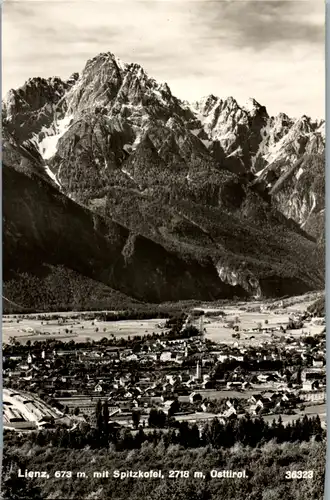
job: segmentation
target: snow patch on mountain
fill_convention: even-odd
[[[210,140],[204,139],[200,139],[202,143],[203,143],[206,148],[208,148],[212,145],[212,141]]]
[[[140,143],[142,138],[143,133],[144,132],[140,130],[139,133],[137,133],[136,137],[132,145],[131,146],[131,151],[135,151],[137,147]]]
[[[193,135],[198,136],[202,130],[203,129],[199,128],[197,129],[191,129],[190,131]]]
[[[300,178],[304,171],[302,167],[300,167],[298,171],[296,173],[296,179],[298,180]]]
[[[56,154],[58,141],[67,131],[70,127],[73,117],[72,115],[66,115],[64,118],[55,122],[54,126],[47,130],[42,132],[47,134],[38,144],[39,151],[44,160],[47,160],[51,158]]]
[[[241,154],[242,152],[242,147],[240,146],[238,146],[233,152],[226,156],[226,158],[228,158],[236,156]]]
[[[261,140],[256,154],[255,157],[256,159],[260,154],[263,158],[265,154],[266,155],[267,151],[267,147],[271,130],[271,123],[268,119],[265,125],[260,131]]]
[[[155,88],[154,90],[153,88],[153,93],[157,98],[160,103],[165,106],[168,106],[169,104],[168,100],[164,99],[163,95],[160,89],[159,88]]]
[[[48,165],[45,165],[45,170],[47,174],[56,184],[60,189],[62,187],[58,180],[56,176],[50,169]]]
[[[128,64],[124,62],[119,58],[117,56],[113,56],[113,58],[117,65],[120,70],[125,71],[127,69],[128,65]]]
[[[302,229],[305,226],[315,209],[316,207],[316,198],[315,193],[311,193],[310,195],[312,200],[312,203],[310,211],[307,216],[305,220],[301,225]]]

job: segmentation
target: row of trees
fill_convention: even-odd
[[[94,449],[111,448],[118,450],[126,450],[139,449],[144,442],[151,442],[156,444],[162,441],[165,447],[172,445],[180,445],[188,449],[209,446],[214,449],[230,448],[238,443],[254,448],[273,440],[279,443],[290,442],[309,442],[313,436],[316,441],[322,441],[325,435],[318,416],[309,418],[305,416],[301,419],[284,426],[281,417],[270,425],[260,417],[253,419],[249,417],[243,417],[239,419],[233,419],[223,423],[216,418],[202,426],[191,425],[186,422],[176,422],[160,414],[150,416],[150,424],[167,425],[167,429],[148,431],[139,426],[139,418],[138,414],[132,419],[138,431],[132,431],[109,422],[109,411],[107,405],[98,404],[95,416],[96,422],[93,427],[86,423],[81,423],[78,428],[71,431],[63,428],[58,428],[54,431],[44,430],[29,434],[27,438],[31,443],[41,446],[50,445],[61,448],[81,449],[88,446]]]
[[[148,419],[148,427],[163,429],[167,427],[172,430],[175,441],[186,447],[190,447],[210,445],[215,448],[230,447],[237,442],[254,447],[263,442],[275,439],[280,443],[284,442],[307,441],[313,436],[321,440],[324,434],[319,416],[311,417],[306,416],[284,426],[281,416],[270,425],[262,417],[252,418],[248,415],[238,419],[233,418],[222,424],[217,417],[209,423],[205,423],[202,429],[195,424],[190,426],[187,422],[178,422],[172,417],[157,409],[151,409]],[[102,404],[99,399],[95,409],[96,431],[105,437],[110,436],[111,423],[109,419],[109,412],[107,400]],[[133,410],[132,415],[132,421],[135,428],[139,428],[141,415],[139,411]],[[112,436],[118,439],[118,434]]]

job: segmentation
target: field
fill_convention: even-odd
[[[207,314],[204,319],[203,324],[206,337],[215,342],[230,344],[236,343],[240,346],[253,345],[257,346],[261,342],[270,341],[274,338],[280,338],[284,335],[280,328],[288,325],[291,316],[305,311],[309,305],[313,303],[318,296],[318,293],[304,296],[287,299],[284,301],[274,301],[274,304],[259,301],[252,303],[242,303],[216,308],[206,306],[195,309],[203,309]],[[303,329],[291,330],[287,331],[285,335],[290,335],[294,337],[299,337],[305,334],[314,335],[323,332],[324,326],[311,321],[306,322]],[[240,335],[240,339],[233,338],[233,324],[238,326]],[[257,332],[259,325],[263,328],[272,328],[276,330],[272,332]],[[195,324],[198,325],[198,319]]]
[[[261,341],[271,341],[274,337],[279,339],[284,335],[280,328],[288,326],[290,314],[276,314],[270,311],[264,313],[244,312],[238,313],[225,309],[226,316],[225,321],[218,317],[204,319],[204,325],[206,337],[215,342],[230,344],[236,342],[240,345],[259,345]],[[307,322],[303,329],[289,330],[286,332],[286,336],[290,335],[294,337],[299,337],[305,334],[312,335],[321,333],[324,329],[324,325],[318,325],[311,322]],[[235,322],[235,318],[239,318],[238,326],[241,339],[237,340],[232,338],[233,329],[226,326],[227,322]],[[265,327],[279,329],[271,333],[254,331],[260,323],[264,329]],[[267,319],[267,325],[264,323]]]
[[[326,404],[322,404],[310,406],[306,406],[305,409],[300,411],[295,414],[291,415],[285,415],[281,414],[281,417],[284,424],[294,421],[300,418],[301,419],[305,414],[309,417],[312,417],[318,415],[323,425],[326,421]],[[263,416],[265,421],[272,422],[275,417],[276,421],[280,415],[278,414],[273,414],[271,415],[267,415]]]
[[[76,342],[84,342],[87,340],[99,340],[104,337],[109,338],[113,336],[125,338],[150,334],[154,332],[161,331],[157,324],[164,322],[158,319],[140,320],[125,320],[109,322],[78,320],[66,320],[65,324],[59,324],[58,320],[44,322],[34,319],[23,319],[18,322],[9,316],[3,317],[2,334],[4,343],[8,343],[10,338],[14,337],[22,343],[26,343],[29,339],[32,342],[37,340],[54,339],[59,339],[65,341],[73,340]]]
[[[212,389],[198,390],[198,393],[201,394],[203,399],[207,398],[211,400],[221,400],[226,398],[249,399],[252,395],[259,394],[268,390],[268,389],[264,384],[261,390],[260,387],[248,389],[244,391],[236,391],[231,389],[225,390],[214,390]],[[179,401],[184,402],[189,402],[189,396],[179,396]],[[270,390],[274,390],[273,386],[268,388]]]
[[[280,338],[283,334],[280,330],[281,326],[285,327],[289,321],[290,315],[304,311],[318,297],[319,293],[312,293],[304,296],[287,299],[283,301],[271,301],[242,302],[216,307],[207,304],[195,309],[202,309],[207,313],[203,323],[206,337],[216,342],[231,344],[236,342],[240,345],[256,345],[276,337]],[[10,338],[15,338],[21,342],[50,339],[73,340],[77,342],[89,340],[99,340],[104,337],[109,338],[113,336],[125,338],[144,335],[162,331],[163,320],[158,319],[138,320],[125,320],[108,322],[94,321],[82,319],[70,319],[70,313],[59,313],[61,320],[42,321],[41,315],[31,315],[19,316],[7,315],[3,316],[2,330],[3,342],[8,343]],[[304,329],[290,331],[289,334],[295,337],[303,335],[304,333],[314,335],[322,331],[324,326],[310,322],[305,324]],[[271,333],[256,331],[258,326],[274,328],[279,330]],[[239,326],[240,339],[234,339],[232,324]],[[199,321],[194,321],[198,327]],[[75,313],[78,317],[80,313]]]

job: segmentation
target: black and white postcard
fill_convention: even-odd
[[[2,332],[3,412],[2,500],[323,500],[326,454],[325,208],[325,3],[320,0],[4,0],[2,7],[2,93],[3,305]]]

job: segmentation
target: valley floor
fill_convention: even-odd
[[[110,339],[113,335],[117,338],[125,338],[150,334],[162,331],[162,321],[158,319],[139,320],[101,321],[91,321],[83,318],[90,313],[86,311],[80,313],[75,311],[74,313],[67,312],[49,313],[51,317],[61,317],[64,321],[63,325],[57,318],[45,322],[41,319],[44,314],[4,315],[2,322],[2,334],[3,342],[8,343],[10,339],[15,338],[22,343],[39,340],[56,339],[67,341],[84,342],[89,339],[97,341],[105,337]],[[229,323],[238,319],[241,334],[241,338],[237,343],[252,345],[270,339],[271,335],[264,331],[258,332],[256,337],[251,339],[259,325],[265,326],[265,320],[269,321],[268,326],[275,329],[287,325],[292,314],[301,313],[320,296],[319,292],[282,300],[246,302],[236,302],[229,305],[227,300],[224,305],[215,306],[210,303],[201,304],[196,310],[203,310],[209,316],[204,319],[205,337],[217,342],[233,343],[232,328],[227,327]],[[292,330],[289,334],[299,337],[304,331],[313,335],[321,332],[325,327],[312,321],[303,329]],[[281,333],[274,331],[273,335],[281,337]],[[225,312],[225,319],[221,318],[220,312]],[[71,319],[73,315],[79,319]]]

